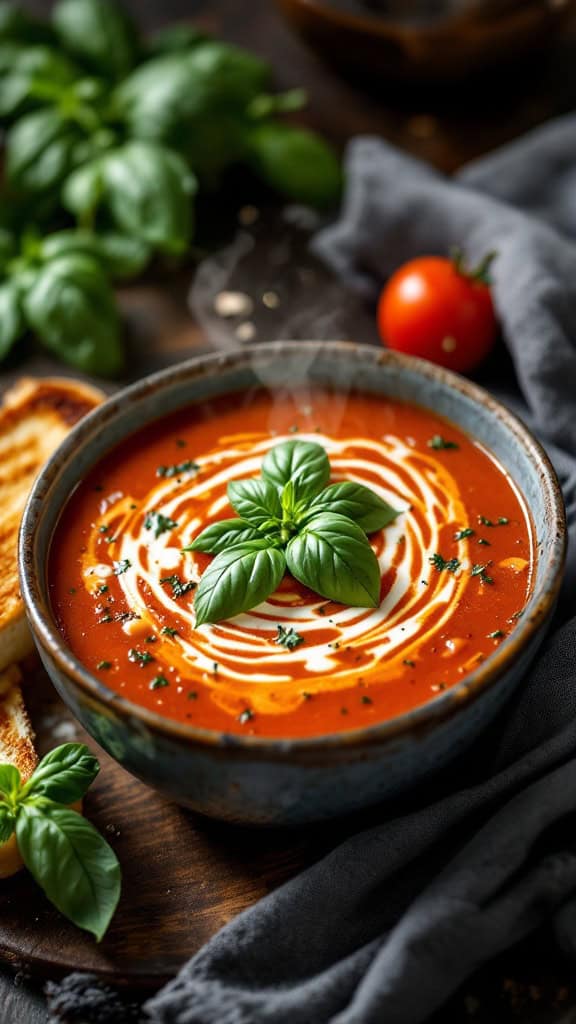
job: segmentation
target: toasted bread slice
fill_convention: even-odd
[[[26,656],[34,648],[26,620],[18,583],[17,556],[17,543],[20,521],[31,486],[41,468],[75,423],[102,401],[105,396],[97,389],[81,382],[64,378],[47,378],[39,380],[24,378],[6,393],[0,412],[0,506],[2,513],[0,524],[0,670]]]
[[[0,764],[8,762],[19,770],[22,781],[26,781],[32,774],[37,764],[38,760],[34,745],[34,735],[24,703],[20,686],[21,674],[17,666],[13,665],[0,674]],[[0,879],[9,877],[22,868],[23,864],[14,834],[8,841],[0,845]]]

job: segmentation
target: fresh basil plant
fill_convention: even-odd
[[[67,806],[81,800],[99,772],[99,762],[83,744],[67,743],[56,748],[44,757],[29,780],[23,784],[17,768],[9,764],[0,764],[0,843],[5,843],[15,834],[21,856],[31,874],[57,909],[76,925],[90,932],[99,942],[106,932],[119,901],[121,885],[121,870],[114,851],[89,821]]]
[[[306,441],[290,441],[272,447],[262,461],[262,477],[233,481],[227,487],[228,498],[238,517],[212,523],[184,551],[200,551],[216,556],[203,574],[196,592],[194,604],[197,626],[220,621],[255,607],[275,591],[287,570],[299,581],[323,597],[351,606],[375,607],[379,604],[381,579],[378,561],[366,535],[389,525],[400,514],[369,488],[352,481],[329,485],[331,463],[322,445]]]

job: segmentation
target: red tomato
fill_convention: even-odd
[[[463,271],[460,258],[422,257],[406,263],[394,273],[381,293],[378,308],[378,325],[381,339],[389,348],[414,355],[461,373],[469,372],[478,366],[492,349],[495,340],[497,325],[487,275],[491,254],[475,272]]]

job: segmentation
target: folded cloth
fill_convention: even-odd
[[[486,736],[428,792],[413,795],[410,802],[371,815],[374,823],[335,847],[327,856],[232,921],[185,966],[179,976],[145,1005],[146,1019],[159,1024],[415,1024],[426,1020],[475,968],[548,921],[564,949],[576,954],[576,703],[576,592],[573,587],[563,602],[563,626],[556,626],[521,688]],[[555,197],[554,167],[567,183],[576,172],[573,143],[576,121],[563,119],[501,153],[475,163],[452,181],[373,138],[352,141],[347,154],[347,188],[341,219],[316,237],[315,248],[349,287],[373,300],[386,277],[401,261],[425,253],[444,253],[457,244],[473,262],[495,248],[494,295],[505,339],[516,369],[518,386],[495,379],[489,382],[544,438],[559,471],[567,503],[571,530],[570,575],[576,574],[576,246],[545,223],[511,206],[518,183],[520,204],[529,208],[532,195],[538,215],[562,210]],[[576,234],[575,212],[564,230]],[[571,206],[576,212],[576,180]]]

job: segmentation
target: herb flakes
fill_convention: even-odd
[[[249,708],[245,708],[237,717],[237,721],[242,725],[246,724],[254,718],[254,712]]]
[[[199,465],[192,460],[186,460],[181,463],[170,465],[161,465],[157,467],[156,472],[157,477],[169,479],[177,476],[183,473],[192,472],[196,472],[200,469]]]
[[[149,689],[154,690],[165,687],[169,686],[169,681],[162,675],[158,675],[153,678],[149,684]]]
[[[444,439],[441,435],[437,434],[430,438],[427,442],[428,447],[435,450],[458,450],[459,446],[457,443]]]
[[[277,635],[274,640],[275,644],[280,645],[291,651],[304,642],[304,637],[295,631],[293,627],[286,629],[281,624],[277,624]]]
[[[128,558],[117,561],[114,562],[114,575],[119,576],[125,573],[132,566],[130,561]]]
[[[131,662],[139,664],[141,667],[154,661],[154,657],[147,651],[140,651],[136,648],[130,648],[128,652],[128,657]]]
[[[185,582],[181,580],[179,576],[174,574],[170,576],[161,578],[159,582],[163,585],[170,585],[172,589],[172,597],[179,598],[198,587],[196,581],[189,581]]]
[[[474,536],[475,532],[473,528],[469,527],[465,527],[460,529],[454,533],[454,540],[458,541]]]
[[[460,567],[461,563],[456,557],[448,560],[444,559],[442,555],[438,553],[436,553],[429,557],[429,561],[435,568],[439,572],[444,570],[454,574]]]
[[[478,577],[483,584],[494,584],[494,579],[485,572],[492,563],[488,562],[483,565],[481,564],[476,564],[472,566],[470,573],[470,577]]]
[[[145,517],[144,524],[145,529],[152,531],[154,538],[157,539],[164,533],[177,527],[179,523],[157,511],[149,511]]]

